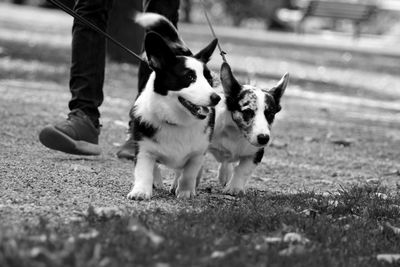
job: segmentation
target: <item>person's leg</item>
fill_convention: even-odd
[[[143,0],[143,8],[144,12],[150,12],[157,13],[163,15],[169,19],[177,29],[177,25],[179,18],[179,12],[180,0]],[[133,160],[135,156],[135,148],[132,136],[133,136],[133,124],[130,117],[128,136],[126,141],[117,152],[117,157],[126,159]],[[152,71],[147,64],[140,62],[138,73],[138,96],[142,90],[143,90]]]
[[[105,66],[106,48],[106,38],[75,19],[73,26],[72,33],[73,37],[72,42],[72,55],[70,75],[70,89],[72,97],[69,103],[69,110],[80,109],[92,119],[96,127],[99,126],[99,120],[100,114],[98,108],[103,103],[103,87]],[[78,0],[74,9],[79,14],[100,28],[101,30],[106,31],[108,19],[108,15],[112,5],[112,0]]]
[[[103,99],[103,90],[105,59],[106,41],[104,37],[75,19],[72,31],[72,53],[70,79],[70,83],[71,99],[69,103],[70,114],[68,115],[68,119],[53,126],[47,126],[39,133],[39,140],[47,147],[67,153],[86,155],[96,155],[101,153],[100,148],[98,145],[98,138],[100,131],[100,125],[99,120],[100,114],[98,108],[102,103]],[[106,30],[109,12],[112,6],[112,0],[78,0],[74,8],[76,12],[90,21],[101,29]]]

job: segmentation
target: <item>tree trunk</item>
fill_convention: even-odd
[[[134,10],[142,11],[142,0],[116,0],[110,14],[108,29],[108,33],[117,40],[136,53],[140,55],[145,31],[132,20],[132,15]],[[109,59],[116,62],[138,64],[139,60],[135,58],[119,47],[108,41],[108,46],[107,50]]]

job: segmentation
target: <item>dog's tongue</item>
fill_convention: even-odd
[[[208,112],[209,114],[209,109],[207,107],[201,106],[200,106],[197,111],[198,116],[202,118],[203,120],[206,116],[207,118]]]

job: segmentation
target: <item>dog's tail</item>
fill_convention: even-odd
[[[180,37],[176,28],[167,18],[162,15],[156,13],[146,12],[147,13],[136,12],[134,15],[135,22],[142,26],[148,33],[150,31],[155,32],[161,36],[166,40],[168,44],[176,53],[184,55],[193,55],[190,51],[187,46]]]

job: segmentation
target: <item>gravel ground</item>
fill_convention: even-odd
[[[128,110],[135,94],[137,68],[127,65],[109,64],[107,68],[105,91],[106,97],[101,109],[103,126],[100,141],[103,151],[100,157],[79,157],[48,150],[38,142],[38,132],[46,125],[66,117],[69,94],[67,89],[70,21],[64,15],[34,9],[33,15],[0,20],[0,137],[0,230],[6,234],[23,234],[22,223],[38,224],[40,216],[47,217],[53,225],[67,223],[91,204],[95,206],[123,206],[133,211],[140,210],[164,209],[172,212],[182,207],[182,202],[167,194],[165,190],[157,191],[153,200],[142,202],[128,201],[125,197],[130,190],[133,166],[131,162],[118,160],[115,155],[118,146],[124,141]],[[274,127],[272,144],[267,150],[262,163],[255,171],[249,185],[252,190],[287,193],[314,190],[319,192],[334,191],[343,186],[368,182],[375,182],[397,191],[400,176],[400,81],[397,73],[387,71],[400,64],[400,60],[383,57],[354,56],[352,60],[339,60],[341,52],[316,54],[311,51],[286,51],[279,47],[273,47],[274,54],[282,54],[283,60],[262,49],[245,50],[242,44],[229,44],[235,54],[232,61],[233,68],[241,69],[244,61],[255,67],[248,72],[257,72],[260,84],[269,84],[273,81],[264,78],[268,76],[275,77],[287,68],[293,73],[294,81],[290,85],[283,100],[283,110],[278,116]],[[208,155],[205,166],[204,178],[200,186],[199,199],[223,198],[220,186],[216,182],[216,163]],[[170,173],[164,169],[165,185],[171,182]],[[197,40],[187,40],[194,47],[199,46]],[[220,64],[216,58],[211,65],[216,67]],[[45,27],[51,21],[58,21],[49,27]]]

